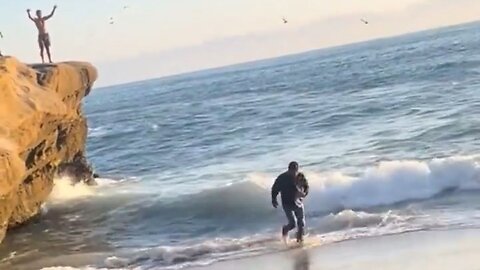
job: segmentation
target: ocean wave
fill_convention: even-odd
[[[428,199],[448,191],[467,190],[475,190],[480,188],[480,165],[476,157],[452,157],[435,159],[428,161],[390,161],[380,162],[377,167],[370,168],[357,177],[345,175],[337,172],[324,174],[308,173],[311,184],[311,193],[308,204],[316,210],[331,211],[347,209],[367,209],[372,207],[390,205],[407,201]]]
[[[239,227],[234,224],[240,224],[245,228],[278,221],[281,211],[273,209],[270,202],[270,188],[275,176],[261,173],[253,173],[247,176],[246,181],[225,186],[201,191],[195,194],[182,195],[175,198],[140,194],[136,194],[134,188],[139,183],[132,181],[99,180],[100,185],[95,187],[79,184],[72,186],[67,179],[55,179],[55,186],[48,203],[60,205],[68,201],[95,197],[102,194],[104,198],[129,195],[129,201],[113,207],[104,215],[120,224],[128,224],[135,220],[142,220],[142,223],[134,222],[137,231],[158,231],[158,226],[165,226],[166,231],[196,230],[205,233],[211,230],[230,231]],[[394,161],[380,162],[377,166],[369,168],[357,176],[347,175],[340,172],[319,173],[311,171],[306,172],[310,185],[310,193],[305,202],[307,218],[316,218],[327,216],[332,213],[340,213],[345,210],[366,211],[395,204],[419,200],[426,200],[449,192],[480,189],[480,166],[476,157],[451,157],[426,161]],[[352,221],[353,225],[358,221]]]
[[[320,173],[306,171],[310,184],[310,193],[306,201],[307,214],[318,216],[326,215],[348,209],[359,210],[417,200],[425,200],[449,191],[480,189],[480,165],[475,157],[451,157],[426,161],[390,161],[380,162],[377,167],[368,168],[358,176],[346,175],[340,172]],[[208,190],[204,190],[196,194],[185,195],[165,201],[157,197],[147,204],[136,204],[129,207],[142,207],[142,212],[133,215],[137,218],[141,215],[147,217],[152,215],[166,217],[178,216],[199,219],[243,220],[247,221],[259,216],[266,217],[274,215],[274,211],[271,207],[269,190],[275,176],[256,173],[248,175],[248,181]]]
[[[330,214],[322,218],[320,222],[317,226],[323,230],[321,231],[337,231],[355,228],[370,227],[381,227],[389,225],[396,224],[406,225],[409,220],[413,219],[413,217],[402,213],[402,215],[388,211],[384,213],[371,213],[360,211],[357,212],[349,209],[350,210],[345,210],[336,214]]]

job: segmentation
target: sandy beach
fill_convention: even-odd
[[[450,269],[463,270],[480,269],[478,258],[480,230],[459,230],[457,231],[437,231],[409,233],[398,235],[363,239],[343,242],[312,249],[296,249],[291,251],[263,256],[224,262],[209,266],[194,269],[222,270],[226,269],[233,270],[247,269],[276,270],[332,270],[336,269],[349,270],[381,269],[385,270]]]

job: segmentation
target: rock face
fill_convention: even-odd
[[[50,65],[28,66],[11,57],[0,57],[0,242],[4,237],[7,229],[13,228],[22,224],[38,214],[41,206],[45,201],[52,190],[54,177],[58,174],[66,174],[71,175],[76,179],[81,179],[88,182],[93,180],[92,171],[84,156],[87,131],[87,122],[82,113],[82,99],[89,94],[92,86],[97,77],[96,69],[88,63],[76,62],[68,62]]]

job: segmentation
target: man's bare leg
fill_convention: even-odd
[[[42,42],[40,40],[39,42],[40,54],[42,61],[42,63],[45,63],[44,58],[44,46]]]
[[[45,63],[44,58],[44,50],[42,49],[40,50],[40,54],[42,61],[42,63]]]
[[[48,46],[44,47],[46,48],[47,55],[49,60],[49,63],[53,63],[51,59],[50,47]]]

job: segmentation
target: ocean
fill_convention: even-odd
[[[343,241],[421,231],[480,228],[480,121],[478,116],[480,109],[480,23],[473,23],[244,64],[164,78],[96,89],[85,99],[84,108],[89,122],[88,157],[101,177],[98,187],[71,186],[59,178],[50,200],[44,207],[42,217],[28,225],[11,232],[0,247],[0,264],[9,269],[186,269],[239,258],[281,252],[286,249],[279,241],[280,228],[286,222],[282,211],[273,209],[270,203],[270,188],[276,176],[286,170],[289,161],[297,160],[310,183],[311,191],[305,202],[309,238],[321,246]]]

